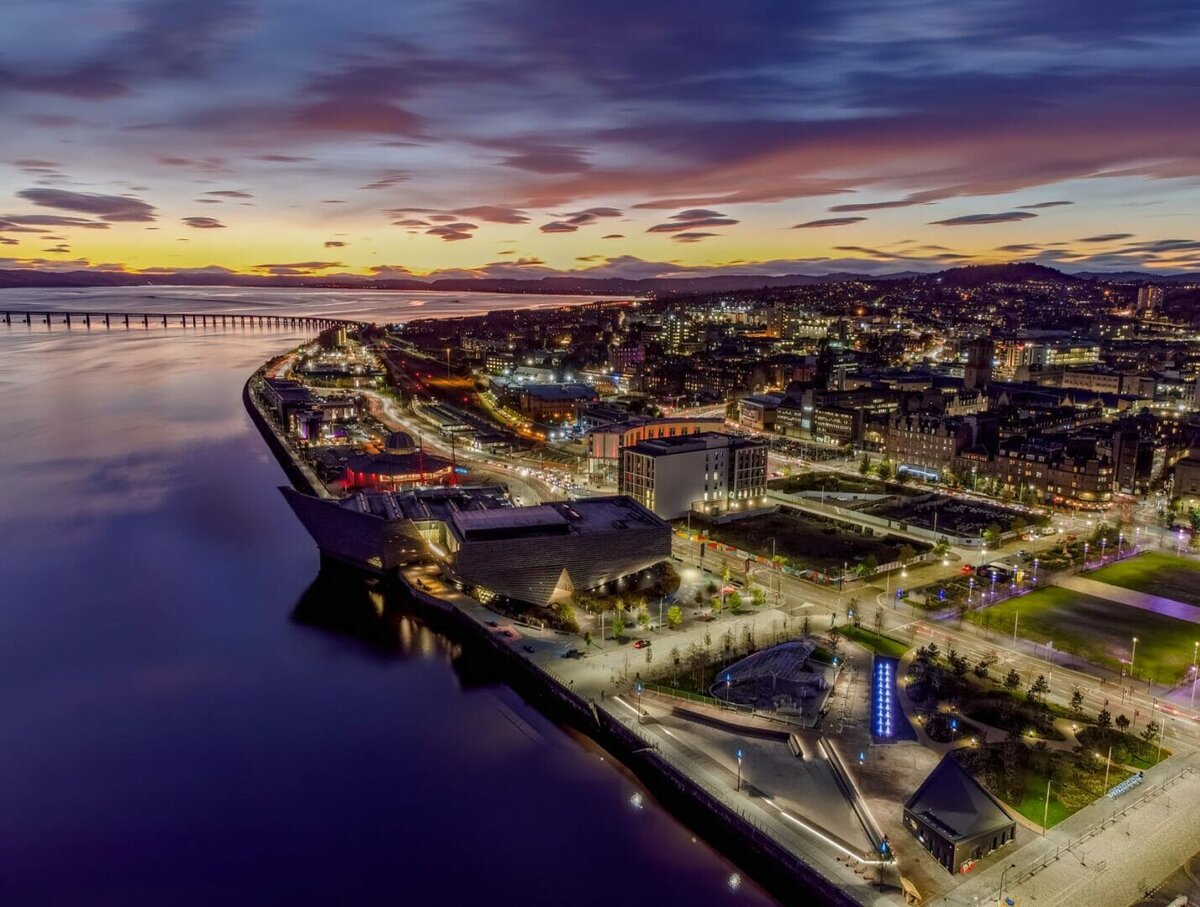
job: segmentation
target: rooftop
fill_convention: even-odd
[[[1014,821],[997,800],[947,753],[904,806],[906,810],[937,826],[944,836],[952,840],[961,840],[1010,826]]]

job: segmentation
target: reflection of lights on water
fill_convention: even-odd
[[[643,795],[639,792],[634,792],[631,796],[629,801],[632,807],[639,810],[643,808]]]
[[[739,889],[741,884],[741,876],[737,873],[732,873],[728,879],[728,886],[732,892]]]

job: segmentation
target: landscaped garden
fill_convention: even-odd
[[[1172,685],[1184,678],[1192,663],[1194,642],[1200,635],[1200,626],[1165,616],[1056,587],[1044,587],[1033,592],[1011,598],[970,614],[970,619],[999,632],[1011,634],[1015,621],[1018,635],[1039,644],[1053,643],[1053,650],[1069,652],[1097,665],[1118,671],[1130,660],[1135,636],[1138,640],[1133,673],[1135,677]]]

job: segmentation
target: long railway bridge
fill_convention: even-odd
[[[220,327],[305,328],[321,331],[334,327],[357,325],[357,321],[319,316],[264,314],[174,312],[170,313],[78,311],[42,311],[21,309],[0,311],[4,325],[44,325],[49,328],[59,324],[67,328],[82,327],[88,329],[95,327],[128,329],[178,326],[195,328]]]

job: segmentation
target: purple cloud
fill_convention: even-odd
[[[864,217],[840,217],[838,218],[826,218],[800,223],[793,226],[792,229],[820,228],[827,227],[834,227],[848,225],[868,220]]]
[[[966,215],[930,222],[932,225],[953,226],[983,225],[1016,222],[1036,217],[1034,213],[1026,211],[1010,211],[998,213]]]
[[[27,189],[17,192],[18,196],[39,206],[90,214],[108,222],[148,222],[156,219],[156,208],[134,197],[84,193],[47,188],[43,189]]]
[[[198,229],[218,229],[225,228],[225,225],[215,218],[200,216],[182,217],[182,222],[190,227]]]

